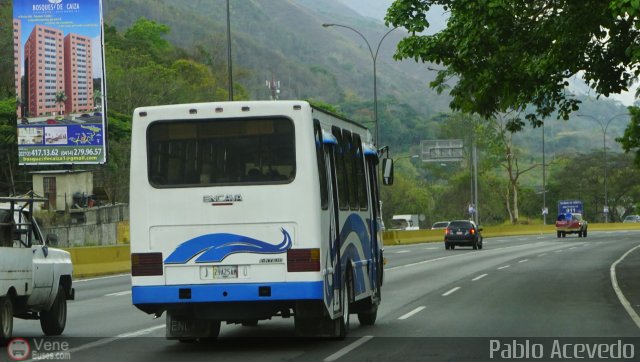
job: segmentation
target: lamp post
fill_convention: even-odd
[[[385,34],[382,37],[378,43],[375,53],[374,53],[370,44],[366,38],[362,33],[355,29],[351,27],[346,25],[329,23],[326,23],[321,25],[326,28],[329,27],[340,27],[348,29],[354,32],[360,36],[365,42],[372,58],[373,64],[373,77],[374,99],[374,112],[375,134],[375,143],[376,147],[380,147],[379,142],[379,125],[378,118],[377,95],[377,58],[379,51],[381,45],[383,41],[393,30],[397,29],[397,27],[392,28]]]
[[[233,87],[232,64],[231,40],[230,15],[230,7],[229,0],[226,0],[226,10],[227,42],[227,54],[228,76],[228,97],[229,101],[233,101],[234,96],[233,93]]]
[[[621,113],[613,116],[605,121],[597,118],[590,115],[581,114],[580,116],[586,117],[595,120],[600,126],[603,133],[603,150],[604,166],[603,164],[604,172],[604,206],[603,210],[605,215],[605,223],[608,223],[608,215],[609,211],[608,204],[607,181],[607,174],[606,139],[606,133],[611,122],[616,118],[620,116],[629,115],[626,113]]]

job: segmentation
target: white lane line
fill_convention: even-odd
[[[367,342],[373,338],[373,336],[364,336],[359,339],[351,344],[345,347],[333,354],[324,359],[325,362],[330,362],[335,361],[345,355]]]
[[[572,250],[578,248],[576,247],[573,247],[569,248],[569,250]]]
[[[418,313],[426,308],[426,306],[420,306],[402,316],[397,319],[402,320],[403,320],[407,319],[412,316]]]
[[[132,293],[131,289],[126,291],[118,292],[106,294],[105,296],[122,296],[127,295]]]
[[[70,354],[92,348],[103,346],[110,343],[115,341],[121,338],[141,336],[144,335],[149,334],[159,329],[166,328],[165,324],[156,326],[136,331],[119,335],[115,337],[104,338],[75,348],[73,348],[68,351]]]
[[[510,265],[507,265],[497,268],[498,270],[502,270],[510,267]]]
[[[541,257],[547,255],[547,253],[541,253],[543,254],[539,254],[538,257]]]
[[[440,248],[432,247],[427,247],[429,248],[425,248],[425,250],[436,250]]]
[[[441,295],[444,297],[448,296],[457,291],[461,288],[460,287],[456,287],[452,289]]]
[[[516,240],[520,241],[524,241],[528,239],[526,238],[519,238]]]
[[[522,259],[524,260],[520,260],[519,263],[524,263],[528,261],[528,259]]]
[[[481,279],[487,276],[489,274],[484,274],[480,275],[472,279],[472,281],[476,281]]]
[[[477,255],[473,253],[462,253],[459,254],[421,261],[419,262],[396,266],[388,268],[385,268],[385,271],[392,271],[400,269],[408,268],[438,261],[448,259],[462,257],[468,257],[471,255]],[[507,249],[516,248],[530,247],[543,242],[538,242],[530,244],[519,245],[497,248],[488,250],[482,253],[486,255],[494,252],[503,251]]]
[[[73,282],[74,284],[79,283],[98,280],[116,278],[126,276],[130,276],[130,274],[126,273],[128,274],[120,274],[107,276],[91,278],[83,279],[74,279]]]
[[[558,253],[563,252],[563,250],[557,250],[554,252]]]
[[[394,253],[398,254],[407,253],[410,251],[408,250],[401,250]]]
[[[133,332],[118,335],[117,337],[119,338],[123,338],[138,337],[144,335],[149,334],[155,331],[166,327],[166,324],[162,324],[164,325],[160,325],[148,328]]]
[[[616,266],[623,260],[632,252],[636,249],[640,248],[640,245],[639,245],[629,250],[611,265],[610,270],[610,275],[612,286],[617,295],[620,302],[623,306],[627,312],[638,328],[640,328],[640,317],[633,308],[630,303],[626,298],[620,288],[617,281],[616,272]]]

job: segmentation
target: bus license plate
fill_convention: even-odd
[[[238,269],[237,265],[226,265],[222,266],[213,266],[201,267],[201,279],[211,280],[214,279],[234,279],[238,278]]]

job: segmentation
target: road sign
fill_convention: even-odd
[[[460,139],[450,139],[448,140],[425,140],[421,141],[421,158],[423,162],[447,162],[460,161],[464,158],[463,149],[463,141]]]
[[[578,200],[562,200],[558,202],[558,214],[569,213],[583,213],[583,205],[582,201]]]

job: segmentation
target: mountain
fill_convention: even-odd
[[[428,85],[435,75],[427,65],[409,60],[400,62],[392,60],[396,44],[404,35],[402,28],[394,30],[380,42],[390,29],[384,25],[383,15],[391,0],[245,0],[231,2],[230,15],[234,80],[248,91],[251,99],[270,99],[270,92],[264,82],[272,79],[280,81],[280,99],[312,99],[336,105],[344,114],[373,127],[373,55],[381,45],[376,60],[381,143],[393,146],[396,154],[418,148],[420,140],[438,138],[440,125],[434,116],[448,112],[449,95],[437,95]],[[109,0],[104,3],[105,22],[121,30],[128,28],[136,19],[142,16],[170,26],[169,40],[189,53],[196,53],[199,47],[210,54],[213,63],[226,65],[226,0],[171,1],[167,0]],[[548,152],[584,152],[602,147],[602,133],[594,120],[574,115],[569,122],[548,120]],[[602,120],[626,111],[623,105],[609,101],[598,101],[580,110]],[[538,154],[540,131],[529,127],[517,137],[532,155]],[[613,121],[607,135],[613,147],[613,139],[622,134],[627,119],[621,117]],[[446,22],[446,13],[439,9],[432,9],[433,27]],[[322,27],[326,22],[351,27]]]

